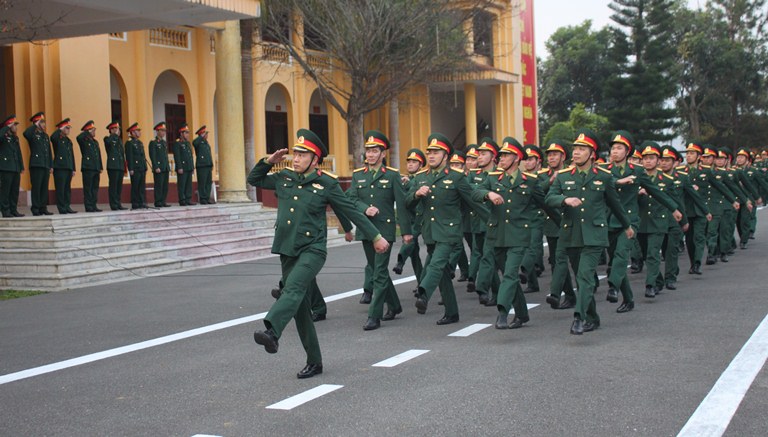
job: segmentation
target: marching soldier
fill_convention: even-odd
[[[718,155],[715,160],[717,170],[725,174],[724,183],[737,197],[740,203],[740,207],[738,211],[727,205],[726,206],[720,228],[720,260],[723,262],[728,262],[728,255],[732,255],[736,248],[734,235],[737,225],[737,219],[742,212],[749,216],[758,198],[760,197],[755,188],[748,179],[744,178],[738,170],[730,167],[730,163],[732,155],[731,151],[727,147],[723,147],[718,150]]]
[[[428,302],[435,290],[439,286],[445,308],[444,316],[437,321],[438,325],[457,323],[459,319],[458,307],[449,269],[450,257],[456,245],[462,241],[461,213],[462,209],[467,209],[466,205],[462,208],[462,203],[471,204],[471,189],[463,172],[450,169],[449,160],[453,152],[452,144],[443,134],[433,133],[428,137],[427,156],[428,168],[417,174],[406,198],[408,208],[416,208],[420,203],[423,207],[424,217],[422,232],[428,251],[415,305],[419,314],[426,313]]]
[[[197,174],[199,202],[201,205],[208,204],[213,204],[216,202],[211,198],[212,180],[213,158],[210,145],[207,141],[208,134],[207,127],[204,125],[196,131],[197,138],[193,141],[193,145],[195,152],[195,166]]]
[[[562,224],[558,244],[565,248],[571,265],[575,272],[578,289],[574,319],[570,329],[571,334],[578,335],[594,330],[600,326],[600,319],[597,313],[594,297],[594,277],[601,253],[608,244],[608,209],[622,226],[627,239],[633,238],[634,230],[625,209],[621,205],[610,170],[593,165],[593,160],[599,149],[598,138],[590,129],[582,129],[572,147],[572,167],[560,171],[544,201],[552,208],[562,207]]]
[[[423,213],[420,206],[411,215],[412,224],[411,222],[412,237],[411,241],[402,245],[397,257],[397,262],[395,266],[392,270],[397,274],[401,274],[406,261],[410,257],[417,284],[420,280],[423,269],[423,265],[420,256],[420,248],[418,242],[418,237],[421,232]],[[406,168],[408,172],[408,177],[403,178],[404,181],[403,186],[404,192],[408,192],[415,174],[419,172],[426,163],[426,157],[422,151],[414,148],[407,151],[406,164]]]
[[[133,123],[127,131],[130,138],[125,144],[125,149],[127,165],[131,180],[131,198],[132,210],[149,208],[146,202],[146,177],[147,165],[144,146],[140,140],[141,130],[138,123]]]
[[[18,126],[18,122],[15,115],[10,115],[0,126],[0,209],[2,212],[2,217],[21,217],[25,216],[17,210],[20,181],[20,176],[24,169],[22,156],[19,144],[19,139],[17,135]]]
[[[755,189],[758,196],[757,205],[764,203],[765,199],[762,194],[768,191],[768,181],[762,177],[761,171],[752,165],[752,157],[749,151],[746,147],[742,147],[737,150],[736,161],[736,166],[739,170],[743,179],[749,180]],[[756,217],[757,208],[753,208],[750,214],[746,214],[741,209],[739,212],[738,229],[740,240],[739,245],[740,249],[746,249],[750,235],[754,232],[754,226],[756,222]]]
[[[179,137],[173,146],[173,152],[177,177],[177,185],[179,201],[179,206],[192,206],[197,204],[192,201],[192,175],[195,169],[194,160],[192,154],[192,149],[189,143],[189,126],[185,123],[179,128]]]
[[[412,238],[411,218],[405,206],[403,187],[398,169],[383,165],[385,154],[389,147],[389,140],[382,132],[371,130],[365,133],[365,167],[357,169],[353,172],[351,184],[346,194],[354,203],[358,211],[364,213],[377,229],[380,235],[390,243],[390,249],[381,253],[376,253],[372,240],[361,233],[356,234],[356,239],[362,242],[367,264],[371,270],[372,286],[372,299],[368,313],[368,318],[363,328],[365,331],[379,329],[381,320],[392,320],[403,310],[389,274],[389,264],[391,247],[396,237],[396,223],[399,224],[404,243],[409,244]],[[387,314],[382,311],[385,301],[388,308]]]
[[[157,136],[149,143],[149,153],[154,182],[154,207],[169,207],[170,205],[166,202],[168,191],[168,186],[170,167],[168,157],[168,151],[166,139],[167,126],[165,122],[159,122],[154,127]]]
[[[545,213],[543,208],[536,208],[536,214],[531,224],[531,241],[521,267],[521,284],[527,283],[528,285],[524,292],[531,293],[540,291],[538,280],[539,271],[543,269],[543,229]],[[525,145],[525,153],[526,157],[522,164],[523,171],[528,173],[537,174],[541,168],[542,154],[541,150],[535,145]],[[541,181],[537,178],[536,183],[540,185]]]
[[[321,374],[323,370],[322,359],[315,329],[311,317],[307,291],[324,264],[327,254],[326,208],[330,204],[354,222],[362,233],[371,240],[377,253],[383,253],[389,251],[389,244],[365,215],[358,211],[351,200],[345,196],[335,177],[316,168],[328,152],[326,147],[315,133],[301,128],[297,133],[298,138],[293,148],[293,168],[269,174],[275,164],[281,162],[288,149],[281,149],[258,162],[248,176],[248,183],[254,186],[274,190],[278,199],[278,215],[272,252],[280,255],[283,287],[282,293],[264,319],[266,330],[254,332],[254,340],[269,353],[277,353],[278,341],[291,318],[295,319],[298,333],[307,355],[307,364],[296,376],[301,379]]]
[[[104,138],[105,149],[107,156],[107,173],[109,181],[109,186],[108,190],[110,207],[112,211],[119,210],[125,210],[121,203],[121,198],[125,168],[125,153],[123,143],[119,135],[121,127],[118,121],[112,121],[106,128],[110,134]]]
[[[96,128],[93,121],[89,120],[81,129],[81,133],[76,137],[81,153],[81,172],[83,183],[84,206],[86,212],[99,212],[103,211],[97,208],[100,174],[103,169],[100,150],[98,142],[95,137],[96,133]]]
[[[707,204],[707,210],[697,206],[690,195],[685,195],[685,208],[689,223],[689,227],[685,234],[685,244],[689,257],[690,265],[689,274],[696,274],[701,275],[701,264],[706,243],[706,230],[708,223],[713,219],[713,215]],[[686,146],[686,164],[676,167],[677,171],[687,175],[689,181],[694,188],[706,202],[710,188],[711,171],[701,166],[700,159],[704,149],[698,144],[691,142]]]
[[[463,240],[455,245],[450,261],[450,275],[452,279],[455,277],[455,272],[457,264],[460,272],[460,276],[457,282],[464,282],[468,280],[469,259],[466,253]],[[466,160],[464,154],[459,151],[456,151],[451,155],[450,164],[451,169],[459,170],[466,175],[467,171],[465,164]],[[470,248],[472,247],[471,236],[469,228],[469,211],[462,211],[462,231],[464,239],[467,240]]]
[[[723,182],[725,175],[716,171],[714,167],[714,160],[718,153],[712,146],[705,145],[701,157],[701,162],[699,171],[695,181],[695,185],[701,183],[705,191],[703,193],[713,218],[707,223],[706,239],[708,254],[706,261],[707,266],[717,263],[718,245],[720,238],[720,224],[722,220],[725,209],[725,201],[729,202],[734,209],[739,209],[739,202],[734,194]]]
[[[70,118],[66,118],[57,124],[57,129],[51,136],[54,154],[53,170],[54,182],[56,192],[57,208],[60,214],[73,214],[77,212],[71,209],[71,182],[72,178],[75,173],[75,161],[72,141],[68,138],[71,128]]]
[[[29,119],[33,123],[25,130],[23,134],[29,145],[30,149],[29,165],[31,188],[31,209],[33,216],[48,215],[54,214],[47,209],[48,201],[48,191],[50,176],[52,172],[52,155],[50,138],[46,132],[46,124],[45,117],[43,112],[38,112]]]

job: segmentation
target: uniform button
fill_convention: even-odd
[[[564,224],[563,227],[566,228],[567,228],[567,224]]]
[[[506,203],[511,203],[511,199],[510,199],[506,201],[508,202]]]
[[[449,226],[453,226],[453,223],[450,223]]]
[[[435,196],[433,195],[432,194],[431,199],[435,199]]]
[[[386,222],[389,223],[392,221],[389,219],[387,219]]]
[[[628,210],[628,213],[630,214],[633,212],[630,210]]]
[[[581,198],[582,203],[584,200],[585,202],[585,198]]]
[[[509,222],[508,218],[507,220],[505,220],[506,223],[510,223]]]
[[[435,218],[433,217],[432,216],[431,221],[435,221]]]
[[[435,185],[430,186],[433,188],[434,188],[437,186]]]
[[[583,208],[581,208],[581,212],[585,212],[585,209]]]
[[[431,205],[430,210],[434,210],[435,209],[433,205],[432,207]]]
[[[298,200],[298,196],[293,196],[293,200]]]
[[[507,213],[510,213],[510,210],[506,210]]]
[[[528,226],[528,224],[524,224],[524,227],[527,228]]]
[[[374,188],[374,185],[371,185],[370,188]]]
[[[289,224],[291,224],[291,220],[287,220],[287,224],[291,225]]]
[[[586,221],[582,218],[581,221],[582,222]]]
[[[290,212],[294,212],[294,208],[290,208]]]
[[[302,189],[303,187],[304,186],[300,185],[299,184],[298,189]]]
[[[306,236],[310,236],[311,235],[310,232],[306,232]]]
[[[582,190],[586,190],[586,187],[582,187]]]

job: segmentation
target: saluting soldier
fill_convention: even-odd
[[[133,123],[128,129],[129,140],[125,144],[125,149],[127,165],[131,180],[131,198],[132,210],[148,208],[146,201],[146,177],[147,165],[145,152],[143,143],[139,139],[141,135],[141,130],[138,123]]]
[[[179,137],[173,146],[173,152],[177,177],[177,187],[180,206],[192,206],[197,204],[192,201],[192,175],[195,168],[194,159],[192,153],[192,148],[189,143],[189,126],[185,123],[179,128]]]
[[[293,168],[269,174],[274,165],[282,161],[289,149],[281,149],[258,162],[248,176],[248,183],[254,186],[274,190],[278,201],[278,213],[272,252],[280,255],[283,288],[282,293],[264,319],[266,330],[254,332],[254,340],[265,348],[268,353],[277,353],[278,341],[291,318],[295,319],[297,330],[307,355],[307,364],[296,376],[301,379],[321,374],[323,370],[322,359],[316,333],[310,312],[310,304],[307,294],[311,282],[321,270],[327,255],[326,209],[329,204],[347,216],[368,239],[372,241],[376,252],[383,253],[389,251],[389,243],[380,235],[378,230],[341,190],[336,177],[317,168],[329,151],[316,134],[306,129],[300,129],[297,133],[298,138],[293,148]]]
[[[698,184],[701,183],[705,191],[703,193],[713,218],[708,222],[706,234],[708,256],[706,260],[706,265],[712,265],[716,263],[718,259],[718,245],[720,238],[720,224],[722,220],[725,209],[725,203],[729,202],[734,209],[740,208],[738,200],[735,195],[724,183],[725,175],[714,168],[714,160],[718,153],[716,149],[710,145],[705,145],[701,157],[701,165],[694,183]]]
[[[76,137],[81,153],[81,172],[83,183],[84,206],[86,212],[101,212],[102,210],[97,207],[100,177],[100,174],[103,169],[99,145],[96,139],[96,128],[93,120],[89,120],[81,129],[81,133]]]
[[[24,169],[23,161],[17,134],[18,126],[18,122],[15,115],[10,115],[0,126],[0,209],[2,212],[2,217],[21,217],[25,216],[17,210],[20,181],[20,176]]]
[[[167,128],[165,121],[162,121],[153,126],[157,136],[149,143],[149,153],[153,175],[154,185],[154,207],[171,207],[166,201],[168,192],[168,186],[170,167],[168,157],[168,149],[166,139]]]
[[[52,155],[50,138],[46,132],[46,122],[44,112],[38,112],[29,119],[33,123],[25,130],[23,134],[29,145],[30,149],[29,165],[31,188],[31,211],[34,216],[47,215],[54,214],[47,209],[48,201],[48,192],[50,176],[52,172]]]
[[[411,228],[412,238],[409,243],[403,243],[398,254],[396,265],[392,269],[394,273],[401,274],[406,261],[410,257],[412,267],[418,284],[422,275],[423,265],[420,256],[420,248],[418,242],[418,237],[421,232],[423,213],[420,204],[411,214]],[[405,194],[409,191],[415,174],[421,171],[422,167],[426,165],[426,157],[421,150],[414,148],[407,151],[406,161],[407,177],[403,177],[403,187]]]
[[[354,203],[358,210],[366,215],[371,222],[375,225],[382,237],[390,243],[390,249],[382,253],[376,253],[372,240],[358,232],[355,239],[362,242],[368,266],[371,270],[372,288],[372,298],[367,320],[363,327],[364,331],[379,329],[381,320],[392,320],[403,310],[389,274],[389,264],[391,247],[396,237],[396,224],[399,224],[404,243],[409,244],[412,238],[411,218],[404,201],[405,194],[398,169],[383,165],[385,154],[389,147],[389,139],[382,133],[375,130],[365,132],[365,167],[354,170],[350,187],[345,193]],[[385,301],[388,308],[387,314],[383,311]]]
[[[195,166],[197,174],[199,202],[201,205],[208,204],[215,204],[215,201],[211,198],[212,184],[212,180],[213,158],[210,145],[207,141],[208,134],[207,127],[204,125],[196,131],[197,138],[194,139],[193,144],[195,152]]]
[[[128,208],[122,206],[121,201],[122,189],[126,163],[124,145],[119,135],[121,128],[118,121],[112,121],[106,128],[110,134],[104,138],[105,149],[107,156],[107,173],[109,181],[109,186],[108,190],[110,207],[112,211],[119,210],[124,210]]]
[[[450,169],[449,160],[453,152],[452,143],[441,133],[433,133],[428,137],[427,156],[428,167],[417,174],[406,198],[408,207],[415,208],[418,204],[423,204],[424,218],[422,233],[428,251],[415,305],[419,314],[426,313],[428,302],[435,290],[439,286],[445,309],[444,316],[437,321],[438,325],[457,323],[459,319],[458,307],[449,269],[450,257],[457,244],[462,242],[461,209],[468,209],[468,205],[472,203],[471,190],[463,171]]]
[[[51,136],[51,140],[53,147],[54,156],[53,169],[54,183],[56,191],[57,207],[60,214],[72,214],[77,213],[71,207],[71,182],[72,178],[75,173],[75,161],[72,142],[69,138],[71,127],[70,119],[66,118],[57,124],[57,129]]]
[[[608,210],[613,213],[614,217],[623,227],[627,239],[633,238],[634,230],[625,209],[621,205],[610,170],[600,168],[592,163],[599,149],[599,143],[596,135],[590,129],[582,129],[572,146],[572,160],[573,166],[560,171],[545,198],[547,205],[553,208],[562,207],[562,223],[558,245],[565,247],[571,266],[575,272],[578,290],[574,319],[570,329],[571,334],[578,335],[594,330],[600,326],[600,319],[597,313],[594,296],[594,277],[601,253],[608,244]]]

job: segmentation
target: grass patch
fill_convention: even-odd
[[[0,301],[13,299],[20,298],[42,294],[48,293],[44,291],[32,290],[0,290]]]

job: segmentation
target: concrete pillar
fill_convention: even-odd
[[[477,144],[477,120],[476,97],[476,86],[472,83],[464,83],[465,115],[465,144]]]
[[[246,176],[243,164],[244,156],[243,110],[242,80],[240,52],[240,32],[238,20],[226,21],[224,30],[216,30],[216,82],[217,96],[216,100],[219,130],[218,136],[219,170],[219,183],[218,198],[220,202],[233,203],[250,202],[246,190]]]

